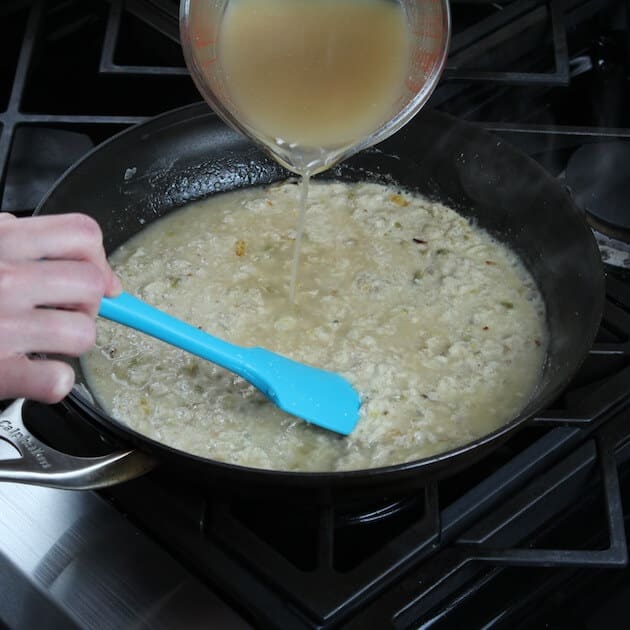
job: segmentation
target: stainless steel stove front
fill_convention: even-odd
[[[3,483],[0,489],[0,620],[13,629],[118,629],[215,628],[223,630],[244,630],[252,627],[212,591],[97,494],[90,492],[76,492]]]

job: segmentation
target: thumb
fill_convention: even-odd
[[[112,271],[110,269],[110,278],[106,290],[105,294],[109,297],[114,297],[118,295],[123,291],[123,287],[121,282],[117,275]]]
[[[49,404],[57,403],[69,393],[74,383],[75,377],[73,369],[67,363],[45,359],[30,359],[23,355],[0,360],[0,398],[12,398],[23,397]]]

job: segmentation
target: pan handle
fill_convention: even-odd
[[[66,489],[97,489],[123,482],[138,477],[155,467],[156,463],[152,458],[136,450],[117,451],[104,456],[94,457],[77,457],[60,452],[47,445],[31,434],[24,424],[22,411],[25,399],[18,399],[0,414],[0,439],[9,443],[18,451],[21,457],[14,459],[0,460],[0,481],[6,481]]]

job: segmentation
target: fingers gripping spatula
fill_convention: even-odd
[[[99,316],[135,329],[208,360],[237,374],[257,388],[282,410],[328,430],[347,435],[354,429],[359,417],[360,398],[350,383],[338,374],[300,363],[262,348],[244,348],[219,339],[157,309],[126,293],[113,298],[102,298]]]

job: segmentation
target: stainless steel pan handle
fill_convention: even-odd
[[[5,481],[67,489],[96,489],[120,483],[137,477],[151,470],[157,464],[152,458],[136,450],[117,451],[104,456],[94,457],[77,457],[60,452],[47,445],[31,434],[24,424],[22,414],[25,399],[18,399],[0,414],[0,438],[13,446],[22,456],[16,459],[0,460],[0,481]]]

